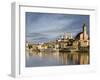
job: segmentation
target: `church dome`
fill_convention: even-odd
[[[78,33],[75,37],[75,40],[79,40],[80,39],[80,35],[84,32],[82,32]]]
[[[82,32],[78,33],[75,38],[75,40],[88,40],[89,37],[88,37],[86,24],[83,24],[83,28]]]
[[[81,32],[79,33],[75,36],[75,40],[88,40],[89,39],[88,34],[83,34],[85,33]]]

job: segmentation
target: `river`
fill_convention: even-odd
[[[89,59],[90,61],[90,57],[88,52],[47,52],[49,53],[43,52],[30,52],[26,51],[26,55],[25,59],[26,61],[25,60],[26,64],[26,67],[35,67],[50,66],[55,66],[70,65],[78,65],[85,64],[89,64],[90,63]]]

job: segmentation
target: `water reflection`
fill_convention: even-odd
[[[50,66],[65,65],[72,65],[85,64],[89,64],[89,53],[87,52],[82,53],[76,52],[48,52],[50,53],[44,52],[30,52],[26,51],[26,67],[30,67],[43,66]]]

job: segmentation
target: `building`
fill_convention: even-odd
[[[67,32],[65,34],[64,32],[63,38],[66,39],[72,39],[72,33],[68,32]]]
[[[86,50],[84,49],[88,50],[89,44],[89,40],[90,42],[89,37],[87,33],[87,28],[86,24],[83,24],[83,28],[82,32],[81,32],[76,35],[74,45],[75,45],[75,41],[78,45],[75,46],[77,46],[78,46],[79,50]]]
[[[37,44],[31,44],[27,43],[29,44],[26,43],[26,47],[28,47],[28,48],[33,50],[34,51],[47,51],[45,50],[50,51],[58,50],[61,51],[59,50],[64,51],[81,51],[81,50],[85,51],[85,49],[88,50],[89,48],[89,37],[87,33],[87,28],[86,24],[83,24],[82,32],[78,33],[75,37],[75,38],[72,37],[72,33],[63,33],[65,34],[60,37],[60,38],[53,41],[45,42],[47,43]]]
[[[71,48],[73,43],[72,33],[64,33],[64,36],[63,34],[61,38],[56,40],[56,46],[58,50],[59,48],[59,51],[70,51]]]

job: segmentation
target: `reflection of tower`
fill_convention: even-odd
[[[80,64],[89,64],[89,55],[87,54],[81,54],[80,57]]]

